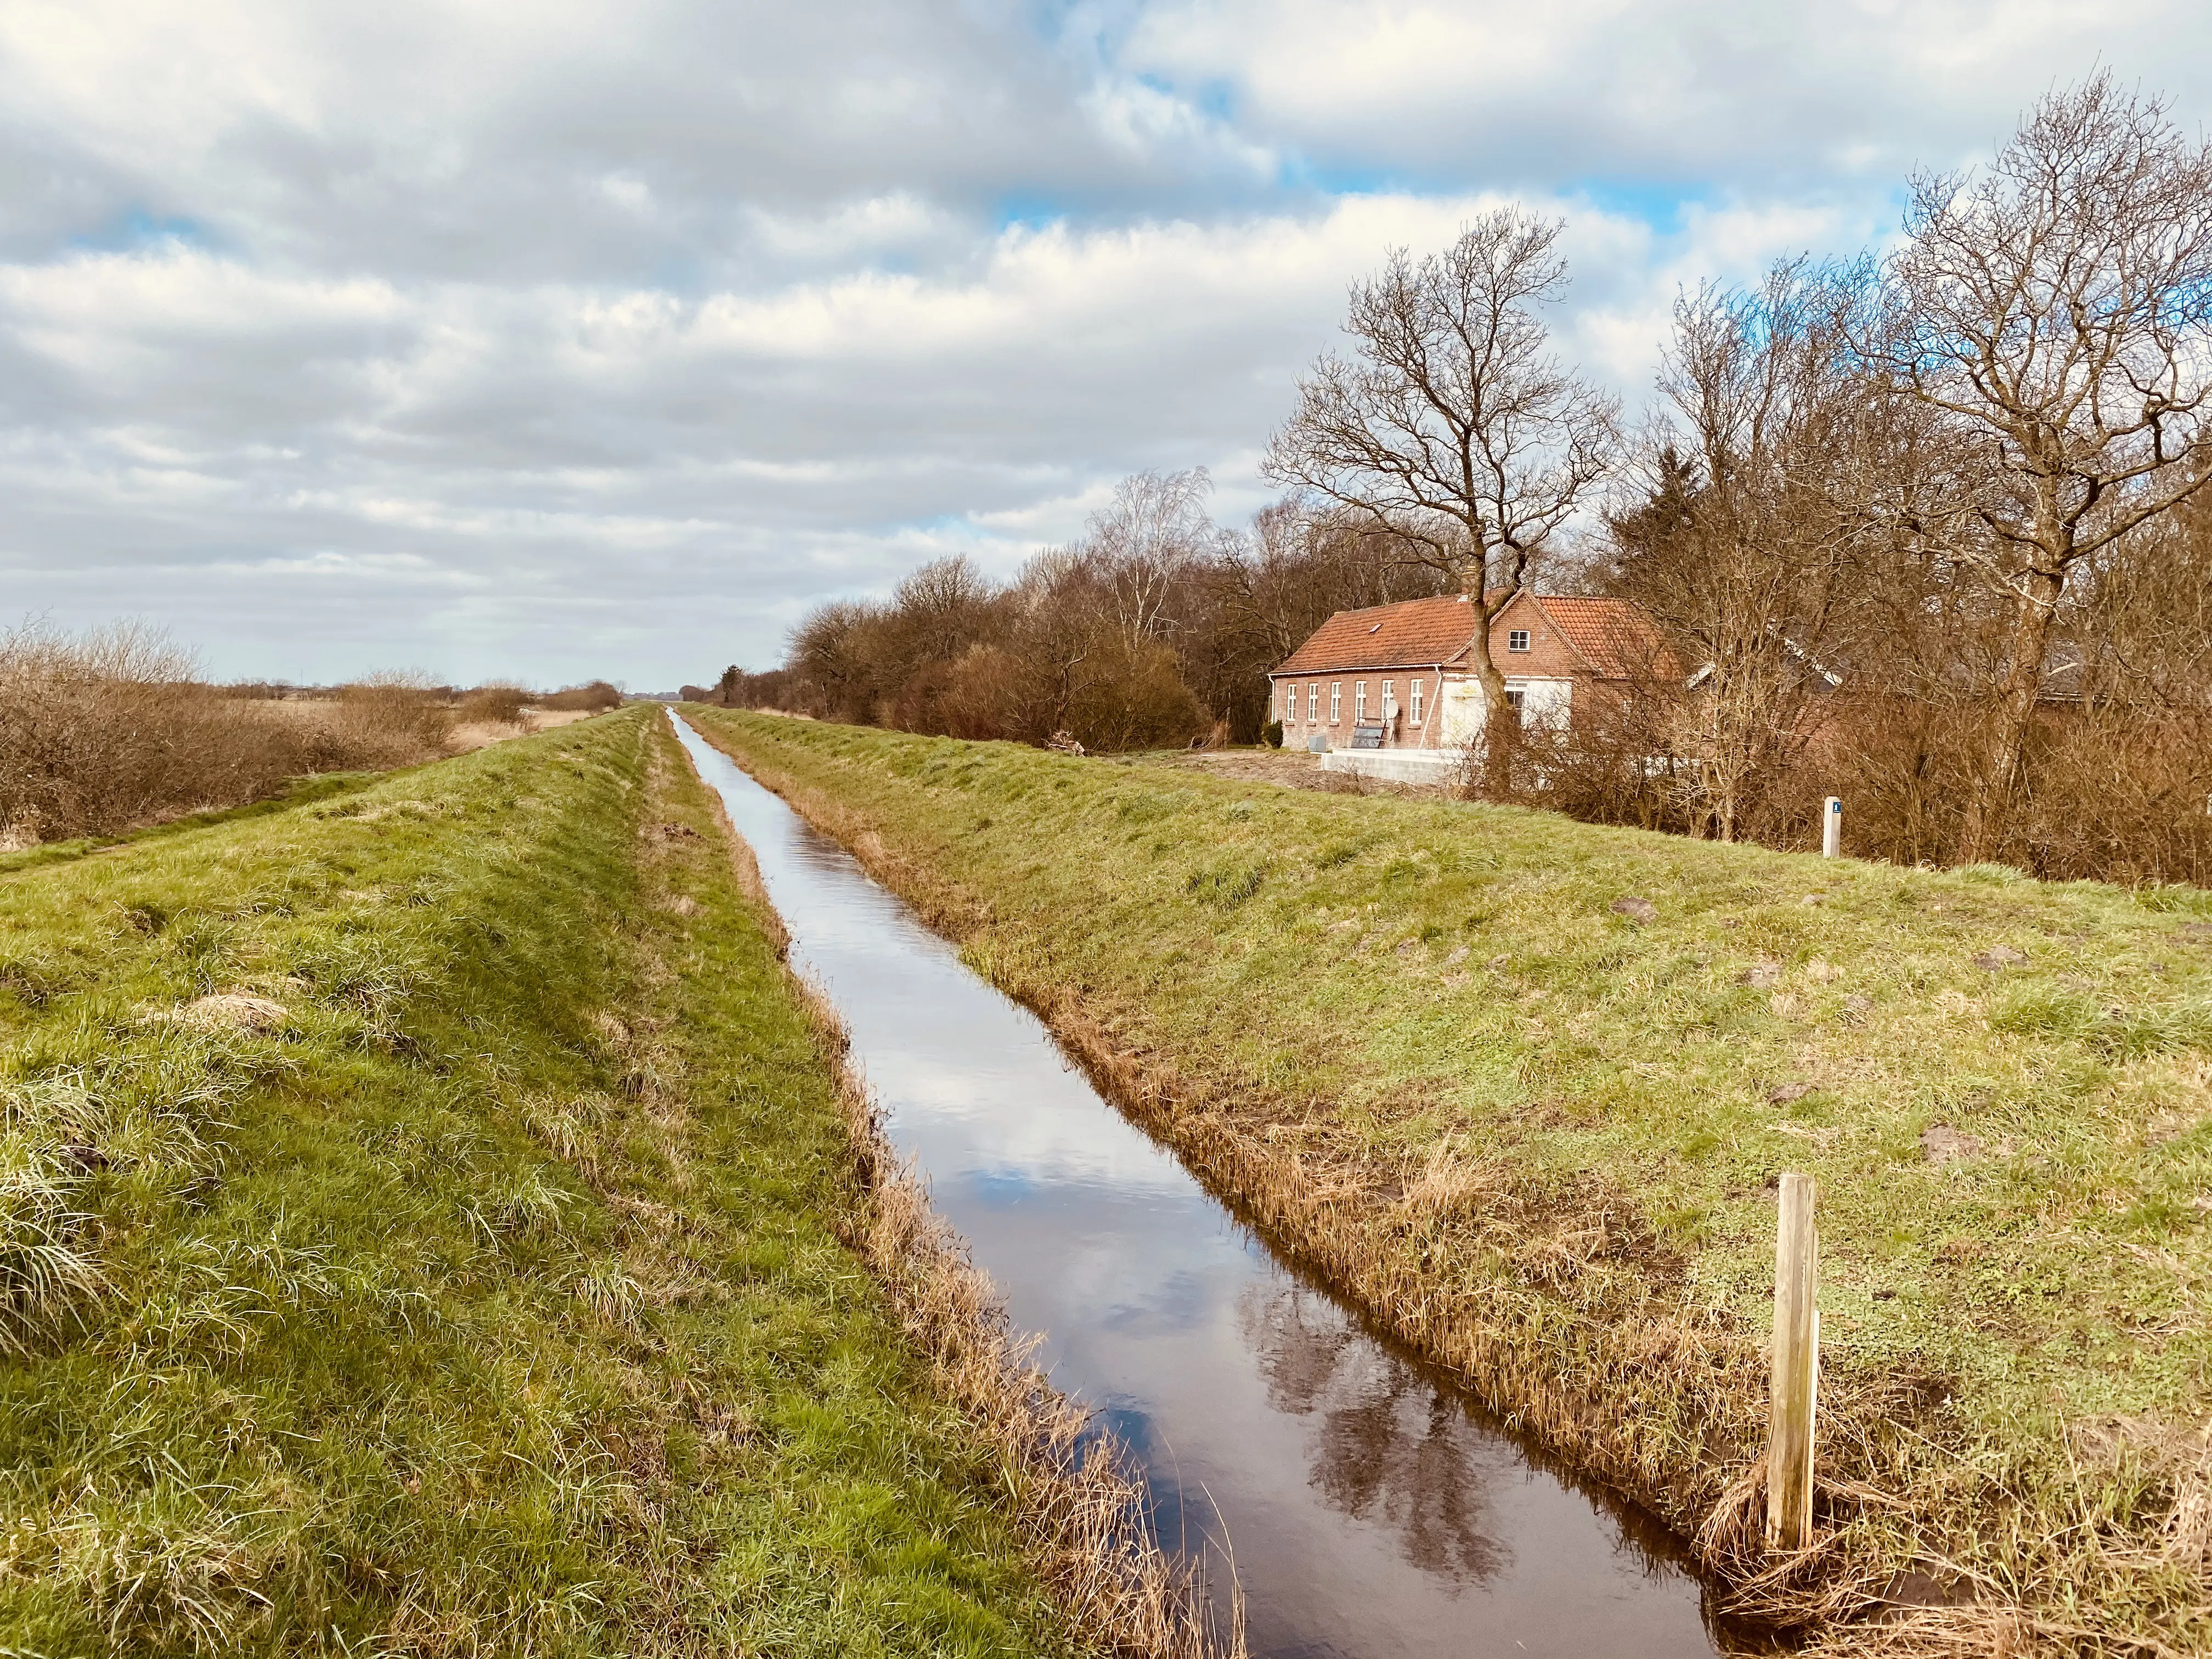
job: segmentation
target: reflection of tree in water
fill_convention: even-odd
[[[1256,1357],[1274,1409],[1318,1419],[1310,1481],[1332,1507],[1393,1530],[1411,1565],[1461,1583],[1486,1583],[1508,1564],[1510,1551],[1486,1531],[1489,1505],[1485,1483],[1492,1470],[1478,1459],[1480,1436],[1464,1412],[1419,1374],[1376,1346],[1328,1299],[1279,1278],[1248,1289],[1240,1306],[1240,1325]]]

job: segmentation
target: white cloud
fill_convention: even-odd
[[[1778,6],[1753,0],[1567,0],[1534,7],[1516,0],[1164,0],[1143,9],[1121,58],[1171,88],[1224,83],[1234,90],[1245,130],[1257,140],[1297,148],[1324,165],[1462,173],[1472,163],[1518,185],[1555,186],[1590,174],[1754,189],[1779,181],[1810,189],[1890,176],[1919,161],[1949,166],[2000,139],[2024,101],[2103,61],[2125,76],[2146,76],[2200,110],[2212,85],[2212,15],[2183,0],[2152,0],[2136,6],[2028,0],[1863,0],[1826,6]]]
[[[1904,168],[1970,154],[2048,82],[2105,60],[2166,75],[2189,120],[2204,107],[2205,24],[2179,8],[1620,6],[1158,0],[1042,14],[1013,0],[859,0],[807,8],[667,0],[336,4],[219,0],[201,7],[26,0],[0,21],[0,580],[10,606],[82,622],[132,611],[168,621],[221,671],[324,678],[391,662],[456,678],[617,676],[659,685],[772,657],[807,605],[956,550],[1007,570],[1034,546],[1070,535],[1127,470],[1210,465],[1226,512],[1264,500],[1255,459],[1302,367],[1334,338],[1346,286],[1395,245],[1435,247],[1483,206],[1515,197],[1566,215],[1577,283],[1556,320],[1562,349],[1634,398],[1647,382],[1675,293],[1706,279],[1747,280],[1778,252],[1849,251],[1888,233]]]

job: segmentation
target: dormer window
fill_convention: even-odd
[[[1508,641],[1509,653],[1525,653],[1530,651],[1530,635],[1528,630],[1516,629],[1509,631]]]

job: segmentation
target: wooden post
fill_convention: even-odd
[[[1770,1443],[1767,1468],[1767,1541],[1770,1548],[1799,1550],[1810,1542],[1818,1356],[1816,1182],[1809,1175],[1784,1174],[1780,1177],[1774,1330],[1771,1367]]]
[[[1824,857],[1833,858],[1840,856],[1840,835],[1842,817],[1842,802],[1839,797],[1826,797],[1824,804],[1822,853]]]

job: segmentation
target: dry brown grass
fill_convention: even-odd
[[[591,717],[592,710],[522,708],[513,720],[466,719],[468,700],[463,699],[458,720],[447,736],[446,749],[452,753],[472,752],[507,740],[564,726]]]
[[[451,716],[428,690],[399,676],[375,678],[310,702],[239,696],[198,680],[191,657],[152,630],[125,624],[74,637],[34,624],[0,633],[0,844],[15,848],[76,835],[110,834],[191,811],[240,805],[268,797],[296,777],[333,771],[380,770],[428,760],[443,754]]]

